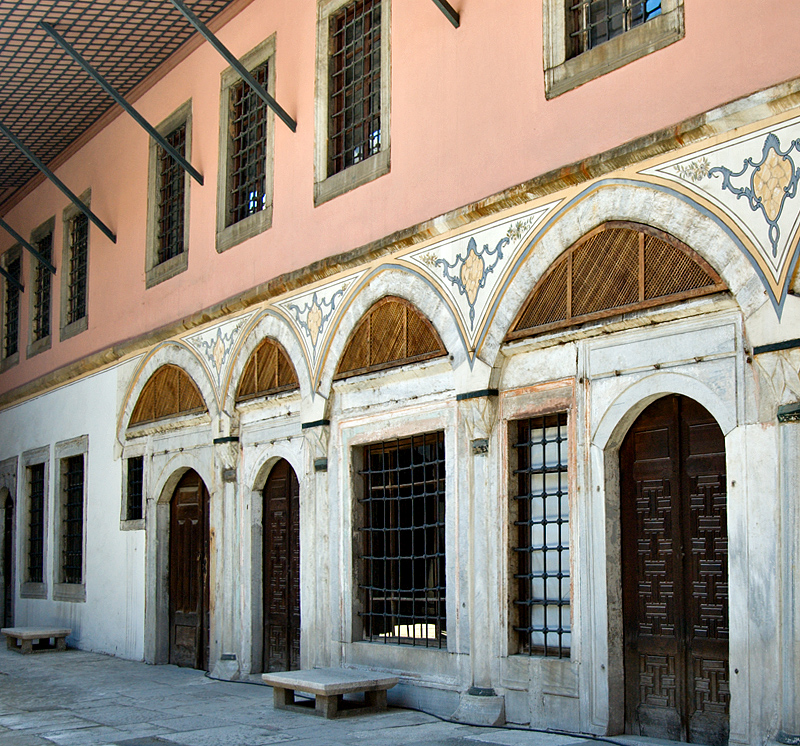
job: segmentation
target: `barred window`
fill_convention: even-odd
[[[44,549],[44,508],[45,486],[45,463],[39,463],[28,466],[29,492],[29,520],[27,566],[27,578],[28,582],[43,583]]]
[[[19,316],[20,294],[19,288],[12,282],[6,278],[5,283],[5,299],[3,341],[3,357],[8,358],[18,353],[19,339]],[[18,252],[14,257],[7,260],[5,267],[6,272],[17,281],[21,281],[21,257]]]
[[[329,17],[329,46],[328,177],[381,152],[381,0],[356,0]]]
[[[51,273],[47,267],[40,262],[36,260],[33,281],[33,308],[32,331],[32,341],[38,341],[50,336],[51,312]],[[52,245],[53,237],[52,233],[48,233],[36,243],[36,250],[47,260],[52,262]]]
[[[83,580],[83,535],[84,513],[84,455],[77,455],[62,460],[62,537],[61,547],[62,551],[62,582],[69,584],[81,584]]]
[[[366,446],[363,451],[363,494],[359,501],[361,510],[359,570],[363,603],[362,613],[364,640],[440,648],[446,647],[445,514],[445,455],[443,432],[432,432]]]
[[[570,602],[571,584],[570,577],[567,413],[562,412],[518,421],[517,426],[517,441],[515,445],[517,458],[518,494],[516,498],[516,544],[514,548],[516,591],[516,627],[520,652],[535,655],[569,657],[571,638]]]
[[[230,226],[266,208],[267,111],[266,104],[245,82],[241,81],[229,87],[229,153],[227,226]],[[269,63],[267,60],[250,72],[263,88],[268,89]]]
[[[66,321],[68,325],[86,317],[88,246],[88,219],[84,213],[78,213],[69,222],[69,269],[67,287],[67,307]]]
[[[135,456],[127,459],[127,479],[126,502],[126,520],[141,520],[143,517],[143,466],[144,460],[143,456]]]
[[[182,168],[164,148],[158,147],[158,196],[157,239],[157,263],[161,264],[185,251],[184,242],[185,190],[186,178]],[[186,124],[185,122],[165,136],[166,141],[175,148],[181,156],[186,156]]]
[[[661,14],[661,0],[567,0],[567,25],[569,37],[567,47],[568,57],[576,56],[605,42]]]

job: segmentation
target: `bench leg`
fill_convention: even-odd
[[[376,690],[374,691],[369,691],[365,692],[365,703],[366,707],[377,710],[383,710],[387,709],[387,690]]]
[[[333,695],[327,696],[317,694],[315,700],[315,709],[318,714],[326,718],[333,718],[337,717],[339,706],[339,695]]]
[[[56,651],[65,651],[67,647],[66,642],[66,637],[60,637],[56,639]]]
[[[21,653],[26,654],[32,653],[32,646],[33,640],[28,639],[21,641]]]
[[[294,694],[294,690],[276,687],[273,687],[273,703],[275,709],[286,709],[288,705],[293,705],[295,701]]]
[[[10,650],[17,650],[17,639],[9,635],[6,635],[7,649]]]

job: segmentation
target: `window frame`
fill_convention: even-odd
[[[227,218],[231,160],[229,129],[230,123],[230,90],[240,82],[247,85],[233,68],[229,67],[221,73],[220,104],[219,159],[217,192],[216,251],[221,253],[271,228],[273,212],[275,115],[271,108],[266,107],[265,184],[265,205],[263,209],[227,227]],[[268,70],[266,91],[275,97],[276,63],[276,35],[274,34],[240,58],[241,64],[250,72],[267,61]]]
[[[60,341],[64,341],[83,332],[88,329],[90,259],[91,251],[91,221],[87,220],[87,247],[85,285],[86,306],[83,316],[68,323],[69,307],[69,282],[72,253],[73,248],[71,244],[72,223],[78,216],[84,214],[73,203],[64,208],[62,219],[62,253],[60,291]],[[91,198],[91,190],[89,189],[79,196],[80,201],[90,208]]]
[[[28,306],[29,310],[28,341],[26,357],[30,358],[50,348],[52,343],[53,325],[53,276],[49,269],[31,254],[29,258],[30,270],[30,286]],[[48,305],[48,334],[38,338],[34,337],[36,318],[36,304],[37,286],[41,277],[46,277],[49,284],[48,292],[49,296]],[[51,245],[50,260],[55,266],[55,215],[35,229],[31,234],[30,241],[35,248],[39,249],[38,244],[49,234],[51,238]]]
[[[147,460],[144,446],[138,447],[126,447],[122,457],[123,465],[122,471],[120,529],[124,531],[145,530],[146,510]],[[128,518],[129,512],[129,472],[131,459],[142,458],[142,491],[141,518]]]
[[[20,358],[21,317],[22,305],[21,291],[16,290],[17,297],[16,332],[16,349],[11,355],[6,355],[6,339],[8,328],[7,299],[11,282],[3,276],[0,283],[0,372],[4,372],[18,363]],[[24,285],[24,262],[22,256],[22,246],[16,244],[4,252],[0,258],[3,269],[7,271],[10,264],[18,260],[20,269],[18,280]]]
[[[567,58],[568,43],[567,10],[573,0],[543,0],[543,44],[546,99],[551,99],[575,88],[595,78],[617,69],[683,38],[685,34],[684,21],[684,0],[662,0],[662,10],[661,14],[615,37],[571,58]]]
[[[163,149],[154,139],[150,137],[148,160],[147,232],[146,237],[145,268],[146,288],[150,288],[185,271],[188,267],[191,175],[183,170],[184,207],[183,252],[163,262],[158,262],[158,225],[160,205],[160,155]],[[192,138],[192,101],[190,98],[154,129],[165,138],[180,127],[185,125],[185,158],[191,162]]]
[[[317,29],[315,132],[314,163],[315,167],[314,196],[315,207],[390,172],[391,128],[391,0],[381,0],[381,69],[380,96],[381,148],[379,152],[328,177],[330,42],[329,26],[330,17],[356,0],[321,0],[318,4]]]
[[[86,514],[88,473],[88,435],[83,435],[76,438],[56,443],[54,450],[55,463],[57,467],[55,477],[53,514],[54,518],[53,587],[53,599],[58,601],[77,602],[86,602],[87,518]],[[66,463],[71,457],[82,456],[83,462],[81,538],[81,583],[70,583],[65,581],[63,556],[64,546],[64,520],[63,513],[65,505],[66,475]]]
[[[20,535],[20,546],[22,550],[20,554],[20,598],[46,599],[48,595],[47,586],[48,571],[47,573],[49,513],[50,449],[48,445],[23,453],[20,462],[24,497],[23,509],[17,518]],[[30,469],[38,465],[43,465],[42,542],[42,581],[30,581],[30,547],[31,480]]]

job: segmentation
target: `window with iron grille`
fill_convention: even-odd
[[[5,278],[5,298],[2,358],[9,358],[17,354],[19,347],[19,319],[20,289],[10,280]],[[21,282],[21,257],[18,251],[12,256],[6,258],[5,267],[6,272],[18,282]]]
[[[568,51],[570,57],[580,54],[656,17],[661,14],[661,0],[568,0],[568,7],[567,25],[569,37]]]
[[[445,455],[443,432],[431,432],[371,445],[363,448],[363,493],[360,499],[360,551],[358,572],[363,603],[361,613],[364,639],[375,642],[394,643],[446,649],[445,513]]]
[[[514,624],[520,653],[569,658],[571,640],[569,518],[569,493],[567,413],[561,412],[518,421],[516,448],[518,493],[515,497],[516,512],[516,541],[513,550],[514,577],[516,584]]]
[[[62,473],[61,486],[63,491],[61,500],[62,520],[61,550],[62,554],[62,583],[71,584],[81,584],[83,580],[83,536],[84,514],[84,455],[76,455],[62,460]]]
[[[28,466],[29,492],[29,514],[27,558],[27,581],[34,583],[43,583],[44,553],[44,510],[45,488],[45,463],[39,463]]]
[[[185,189],[186,179],[184,170],[163,148],[158,147],[158,207],[157,230],[157,263],[161,264],[184,252]],[[186,124],[185,122],[166,135],[167,142],[175,148],[181,156],[186,156]]]
[[[33,343],[46,338],[50,335],[51,299],[51,273],[45,265],[37,260],[34,263],[33,290],[33,309],[31,334]],[[47,261],[52,261],[52,233],[49,233],[36,242],[36,249]]]
[[[332,15],[329,20],[329,43],[328,176],[335,174],[381,151],[381,0],[356,0]]]
[[[229,93],[229,153],[227,227],[232,225],[266,208],[267,111],[266,104],[243,80],[231,86]],[[267,88],[269,76],[269,61],[265,61],[250,72],[262,87]]]
[[[141,520],[143,517],[143,466],[144,460],[143,456],[135,456],[127,459],[127,478],[126,501],[126,520]]]
[[[88,253],[88,219],[85,214],[79,213],[73,217],[69,224],[69,263],[67,289],[67,314],[66,321],[67,325],[72,324],[86,317]]]

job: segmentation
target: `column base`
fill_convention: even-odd
[[[454,721],[470,725],[485,726],[496,726],[505,724],[505,716],[504,697],[496,695],[493,689],[481,689],[471,688],[468,693],[461,694],[459,705],[452,717]]]

